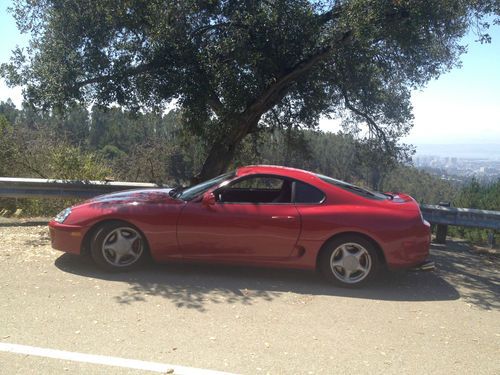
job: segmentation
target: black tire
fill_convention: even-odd
[[[366,284],[374,278],[380,269],[381,263],[377,250],[372,242],[361,236],[353,234],[333,238],[327,241],[322,247],[319,259],[319,269],[327,280],[339,286],[352,288],[359,287]]]
[[[124,222],[114,221],[101,224],[92,235],[90,253],[92,258],[97,265],[104,270],[113,272],[126,271],[136,268],[143,262],[146,256],[147,248],[147,244],[145,238],[139,230],[133,226]]]

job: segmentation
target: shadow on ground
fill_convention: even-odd
[[[470,246],[465,242],[461,241],[448,241],[447,246],[434,244],[431,247],[432,258],[436,262],[437,268],[436,275],[441,277],[456,288],[460,295],[467,303],[483,309],[491,310],[500,309],[500,273],[499,271],[500,259],[497,255],[481,254],[472,253]]]
[[[142,269],[132,272],[111,274],[98,270],[89,259],[63,253],[55,262],[56,266],[65,272],[104,280],[121,281],[129,284],[129,290],[115,297],[116,303],[127,304],[145,302],[148,296],[160,296],[169,300],[180,308],[188,308],[204,312],[210,303],[245,304],[250,305],[259,301],[271,301],[288,293],[291,300],[297,303],[304,303],[313,296],[329,296],[394,301],[432,301],[455,300],[460,298],[460,294],[452,284],[438,273],[428,272],[424,273],[408,272],[386,273],[370,284],[361,289],[346,289],[333,286],[323,280],[321,276],[313,272],[292,270],[262,269],[244,267],[192,264],[147,264]],[[492,304],[487,294],[484,299],[476,298],[475,302],[487,305]],[[448,271],[455,265],[445,262]],[[480,279],[475,280],[480,283]]]

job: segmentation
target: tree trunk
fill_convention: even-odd
[[[201,170],[200,174],[194,177],[191,182],[194,183],[198,183],[209,179],[226,172],[229,166],[233,160],[238,146],[247,134],[255,127],[259,118],[245,121],[239,118],[229,121],[232,122],[237,122],[237,125],[227,125],[233,129],[230,134],[222,138],[217,139],[212,146]]]
[[[372,189],[376,191],[378,191],[380,188],[382,181],[382,175],[380,169],[376,167],[372,167],[371,171],[370,172],[370,184]]]
[[[207,180],[223,173],[227,170],[234,157],[236,148],[242,140],[221,139],[215,142],[211,148],[207,157],[199,174],[193,178],[192,183],[198,183]]]

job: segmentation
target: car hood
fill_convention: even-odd
[[[140,203],[164,203],[174,201],[169,194],[170,188],[161,188],[157,189],[143,189],[122,191],[98,196],[90,199],[85,202],[87,204],[126,204],[135,202]]]

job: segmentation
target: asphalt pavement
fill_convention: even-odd
[[[500,374],[500,276],[498,255],[475,254],[465,242],[452,241],[446,246],[432,245],[432,256],[438,270],[426,273],[404,272],[386,274],[367,287],[357,290],[342,289],[330,285],[317,274],[309,272],[209,265],[147,264],[139,271],[111,275],[96,269],[91,260],[51,250],[47,228],[39,223],[0,222],[0,374],[64,374],[68,373],[145,374],[155,370],[131,368],[128,363],[165,364],[164,373],[195,373],[204,369],[243,374],[432,374]],[[35,348],[31,354],[8,351],[9,345]],[[87,355],[96,355],[101,363],[90,363]],[[53,358],[46,356],[48,349],[57,351]]]

